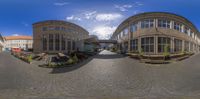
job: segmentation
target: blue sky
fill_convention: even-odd
[[[200,0],[0,0],[0,32],[3,36],[14,35],[32,35],[32,23],[44,20],[64,20],[72,22],[77,24],[81,26],[87,30],[92,34],[98,35],[102,39],[106,39],[110,37],[110,36],[120,23],[127,18],[136,14],[144,12],[153,12],[157,11],[162,12],[169,12],[173,13],[178,14],[185,17],[195,24],[198,29],[200,29],[200,15],[199,11],[200,7]]]

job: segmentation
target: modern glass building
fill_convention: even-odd
[[[194,24],[187,19],[181,16],[175,14],[164,12],[149,12],[147,13],[143,13],[132,16],[127,19],[121,23],[113,34],[111,38],[112,40],[116,40],[118,41],[117,48],[122,51],[129,52],[144,52],[144,54],[149,55],[156,55],[163,54],[163,53],[166,47],[172,55],[174,53],[188,52],[192,52],[195,53],[199,52],[200,48],[200,37],[198,29],[196,28]]]
[[[45,21],[34,23],[33,26],[33,51],[36,53],[43,53],[41,52],[50,53],[66,53],[74,51],[81,49],[82,48],[84,43],[83,40],[88,38],[89,36],[89,32],[88,32],[84,29],[76,24],[64,21],[56,20],[47,20],[49,21]]]

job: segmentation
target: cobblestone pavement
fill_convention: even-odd
[[[73,67],[69,67],[57,69],[52,69],[42,68],[35,65],[30,65],[19,60],[12,56],[8,53],[0,53],[0,99],[136,99],[140,98],[145,99],[168,99],[170,98],[175,99],[179,98],[189,99],[193,98],[198,99],[200,98],[200,54],[195,55],[190,58],[180,62],[170,64],[158,65],[153,65],[145,64],[133,59],[107,51],[103,51],[98,55],[95,56],[84,63]]]

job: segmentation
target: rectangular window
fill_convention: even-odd
[[[137,23],[133,24],[131,26],[131,33],[137,31]]]
[[[141,26],[142,30],[144,28],[150,28],[154,26],[154,20],[152,19],[147,19],[142,21],[141,22]]]
[[[67,48],[69,52],[71,49],[71,41],[68,41],[67,46],[69,47]]]
[[[127,36],[128,34],[128,28],[124,29],[124,36]]]
[[[168,20],[163,20],[159,19],[158,22],[158,27],[166,28],[170,28],[170,21]]]
[[[60,49],[60,39],[59,36],[60,38],[59,34],[55,34],[55,50],[59,51]]]
[[[43,27],[42,30],[43,31],[47,31],[47,27]]]
[[[53,45],[54,39],[53,38],[53,34],[49,34],[49,50],[52,51],[53,49]]]
[[[182,52],[182,40],[176,39],[174,39],[174,52],[178,52],[176,53]]]
[[[136,52],[138,51],[138,39],[134,39],[129,42],[131,42],[130,49],[131,51]]]
[[[179,23],[175,22],[174,23],[174,29],[179,31],[180,33],[181,31],[181,25]]]
[[[55,27],[55,30],[60,30],[60,27]]]
[[[146,38],[142,38],[141,40],[142,44],[141,42],[142,51],[144,52],[148,52],[146,53],[150,52],[154,52],[154,37],[144,37]]]
[[[75,41],[73,41],[72,44],[72,50],[75,50],[76,44],[75,46]]]
[[[189,34],[189,28],[185,26],[184,28],[184,32],[185,34]]]
[[[184,43],[184,51],[189,52],[189,43],[190,42],[186,41]]]
[[[170,38],[166,37],[158,37],[158,51],[159,53],[167,51],[168,52],[170,52]]]
[[[62,45],[61,43],[62,47],[62,50],[66,50],[65,49],[66,44],[65,39],[63,34],[61,37],[61,39]]]
[[[45,35],[43,35],[43,51],[46,51],[47,49],[47,39]]]

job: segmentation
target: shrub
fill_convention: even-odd
[[[67,64],[73,64],[74,62],[72,58],[69,58],[67,62]]]
[[[140,56],[143,56],[144,54],[144,52],[142,48],[140,48],[139,53]]]
[[[78,62],[78,58],[76,54],[72,57],[74,63],[77,63]]]
[[[32,55],[29,55],[27,60],[29,61],[27,62],[32,62]]]

